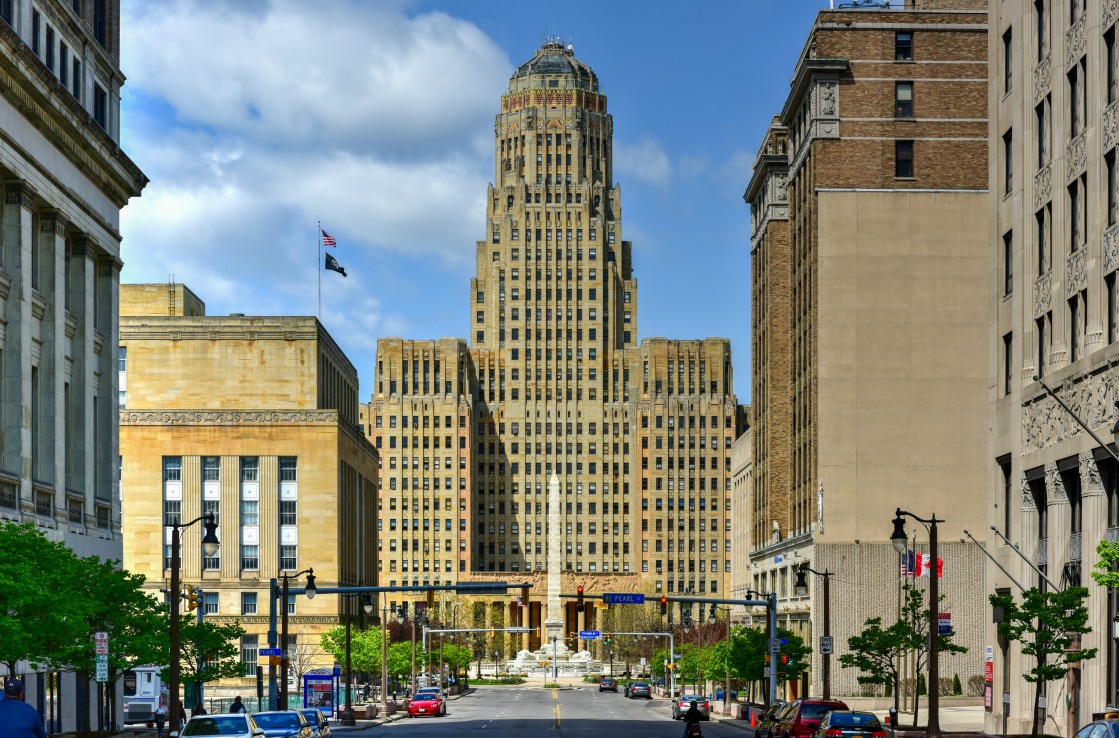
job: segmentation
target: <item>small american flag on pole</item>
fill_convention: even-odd
[[[324,245],[327,246],[336,247],[336,241],[335,237],[334,237],[324,230],[320,229],[322,240]]]

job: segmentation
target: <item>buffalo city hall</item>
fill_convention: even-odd
[[[380,515],[380,581],[391,586],[492,579],[544,584],[551,561],[562,570],[565,594],[582,584],[589,594],[616,592],[726,594],[730,571],[730,454],[745,417],[733,394],[730,342],[724,338],[637,341],[638,294],[631,242],[623,240],[621,188],[612,181],[612,117],[595,73],[560,42],[550,41],[512,75],[495,122],[495,183],[488,188],[485,239],[478,242],[469,298],[470,331],[467,339],[411,340],[384,338],[378,341],[374,392],[361,421],[381,454]],[[554,473],[560,482],[561,551],[548,551],[548,484]],[[574,612],[541,614],[544,586],[535,587],[524,624],[538,628],[542,617],[562,617],[573,627]],[[510,609],[515,625],[525,616],[513,603]]]

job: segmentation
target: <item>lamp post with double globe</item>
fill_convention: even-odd
[[[185,715],[179,698],[180,678],[180,616],[179,597],[181,560],[180,547],[180,530],[204,520],[205,533],[201,543],[204,556],[211,558],[217,554],[220,544],[216,535],[217,525],[212,514],[208,513],[184,524],[176,522],[172,524],[170,574],[170,630],[169,635],[170,653],[169,676],[168,683],[172,723]]]

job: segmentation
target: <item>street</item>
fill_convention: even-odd
[[[683,723],[671,719],[671,703],[665,700],[632,700],[611,692],[600,693],[594,685],[583,688],[548,690],[537,687],[480,687],[467,696],[450,702],[445,718],[419,718],[398,720],[377,729],[378,733],[389,731],[394,737],[454,735],[467,731],[493,731],[495,738],[537,736],[543,734],[598,732],[608,734],[612,738],[677,738],[683,733]],[[704,735],[725,738],[744,735],[741,728],[710,721],[702,724]]]

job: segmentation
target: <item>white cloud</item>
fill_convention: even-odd
[[[650,136],[643,136],[632,144],[615,140],[614,147],[614,164],[618,182],[630,178],[636,179],[658,187],[667,187],[673,173],[673,168],[668,156],[660,144]]]

